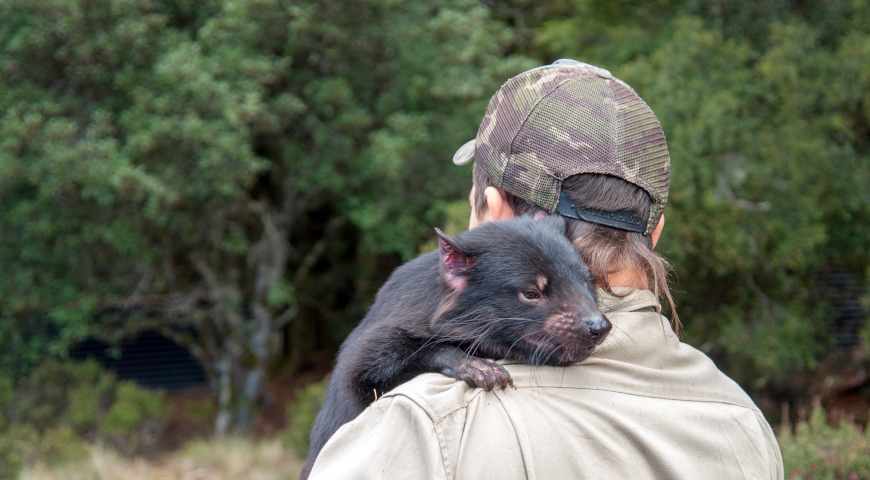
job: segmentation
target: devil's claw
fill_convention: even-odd
[[[464,381],[470,386],[484,389],[488,392],[496,387],[504,389],[508,386],[513,386],[513,382],[508,372],[499,364],[492,361],[474,357],[468,357],[461,360],[456,367],[459,379]]]

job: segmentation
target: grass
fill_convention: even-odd
[[[291,451],[283,447],[279,439],[256,441],[232,437],[217,440],[202,440],[191,442],[179,451],[152,459],[135,458],[128,459],[107,448],[96,446],[89,447],[88,455],[80,460],[50,467],[41,464],[25,469],[18,480],[201,480],[296,480],[303,462]]]
[[[220,480],[288,480],[297,478],[303,462],[295,456],[308,448],[296,440],[299,435],[286,434],[284,439],[277,438],[258,441],[235,437],[222,439],[193,441],[178,451],[154,459],[126,458],[107,448],[96,446],[88,446],[88,455],[83,459],[49,467],[39,463],[24,470],[18,478],[22,480],[195,480],[199,479]],[[813,411],[805,420],[793,425],[786,424],[779,426],[777,438],[782,451],[787,479],[824,480],[831,479],[870,480],[870,439],[852,419],[833,412],[831,419],[817,403]],[[291,412],[297,421],[291,423],[303,430],[311,427],[305,420],[311,415],[302,415],[295,409]],[[313,400],[299,404],[314,412],[320,404]],[[319,398],[312,389],[312,398]],[[786,409],[782,418],[789,418]]]

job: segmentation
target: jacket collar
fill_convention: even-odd
[[[650,290],[643,290],[626,287],[614,287],[612,290],[613,294],[608,293],[605,289],[597,288],[598,302],[599,307],[606,316],[609,313],[642,311],[652,307],[656,313],[661,313],[661,306],[656,297]]]

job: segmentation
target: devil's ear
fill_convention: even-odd
[[[467,285],[468,279],[466,271],[475,265],[476,260],[462,251],[451,238],[444,234],[440,229],[436,228],[439,239],[440,267],[442,275],[447,283],[453,290],[458,291],[464,289]]]

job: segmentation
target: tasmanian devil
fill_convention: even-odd
[[[380,290],[370,311],[342,345],[324,404],[311,431],[311,448],[301,478],[306,479],[319,452],[336,430],[359,414],[381,394],[422,373],[437,372],[487,390],[512,384],[509,374],[503,367],[489,359],[504,359],[532,365],[565,366],[585,359],[610,331],[611,325],[597,308],[594,282],[588,269],[565,236],[565,223],[561,217],[551,216],[536,221],[528,217],[485,224],[454,237],[448,237],[438,230],[439,249],[421,256],[397,269]]]

